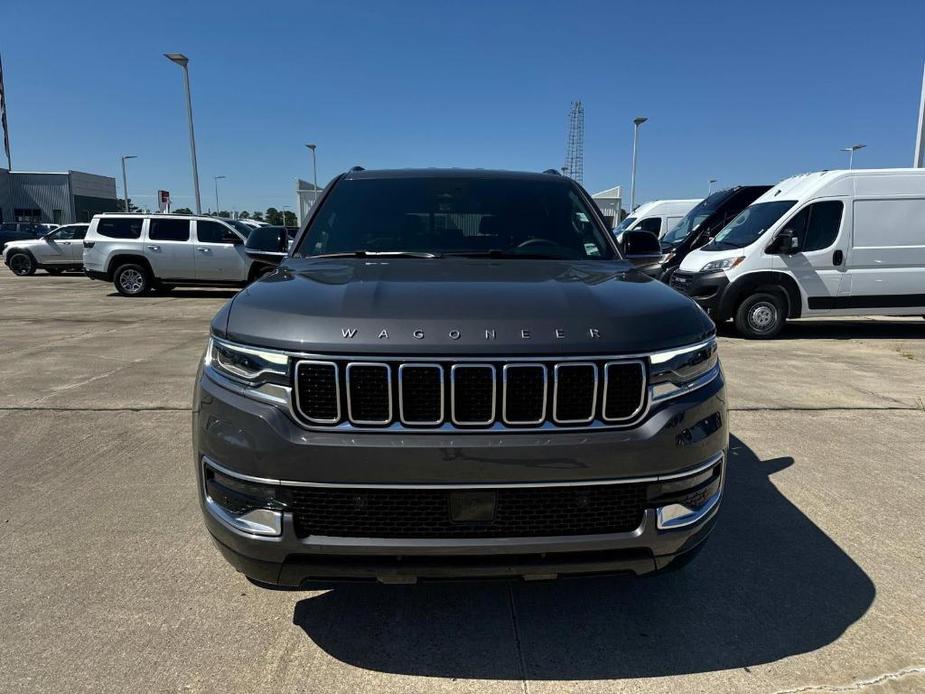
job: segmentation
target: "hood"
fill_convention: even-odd
[[[1,256],[5,259],[8,253],[14,249],[25,250],[41,247],[47,247],[47,242],[42,239],[34,239],[30,238],[26,239],[0,240],[0,246],[2,246],[2,252]]]
[[[232,340],[253,345],[308,352],[456,355],[501,354],[599,354],[646,352],[696,342],[713,333],[713,323],[691,300],[637,272],[624,262],[590,261],[456,259],[288,259],[278,270],[243,290],[214,318],[212,332]]]

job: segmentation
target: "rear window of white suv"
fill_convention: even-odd
[[[140,238],[143,220],[142,218],[107,218],[99,218],[96,231],[101,236],[119,239],[136,239]]]

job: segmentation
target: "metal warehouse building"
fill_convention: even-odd
[[[95,213],[121,210],[116,191],[116,183],[113,177],[91,174],[77,171],[55,172],[23,172],[0,169],[0,222],[20,221],[25,222],[40,222],[61,224],[90,221]]]

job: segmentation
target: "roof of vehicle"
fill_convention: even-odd
[[[686,211],[692,208],[703,199],[664,199],[651,201],[640,204],[636,209],[632,211],[631,215],[637,217],[648,214],[652,214],[656,209],[664,207],[667,210],[673,208],[684,208]]]
[[[169,213],[150,212],[152,213],[131,212],[127,213],[123,212],[102,212],[94,215],[101,217],[121,217],[164,218],[178,218],[191,219],[216,220],[226,222],[232,221],[230,219],[201,214]]]
[[[891,169],[870,169],[828,170],[801,174],[784,179],[775,185],[754,202],[758,203],[782,199],[800,200],[813,197],[862,194],[885,193],[925,193],[925,169],[911,168],[893,168]],[[914,187],[907,191],[902,189],[901,181],[911,181]]]
[[[352,170],[346,173],[345,178],[349,180],[406,178],[446,178],[450,177],[495,179],[500,178],[510,179],[557,180],[568,182],[572,180],[558,174],[534,172],[482,169],[442,168],[410,168],[406,169]]]

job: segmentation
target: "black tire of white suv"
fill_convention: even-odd
[[[142,295],[148,292],[151,287],[152,282],[148,270],[144,266],[132,263],[127,263],[119,266],[113,274],[113,282],[117,291],[124,296],[133,297]]]
[[[19,276],[29,276],[34,274],[36,270],[36,263],[31,254],[25,251],[17,251],[13,250],[8,256],[7,263],[13,273]]]
[[[750,339],[770,339],[776,337],[783,328],[786,318],[785,303],[779,295],[769,292],[759,292],[746,297],[740,304],[735,314],[734,319],[735,326],[739,333]]]

